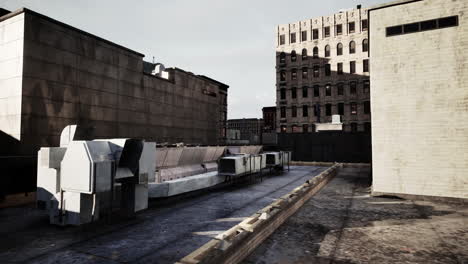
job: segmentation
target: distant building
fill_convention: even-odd
[[[264,107],[262,108],[263,118],[263,129],[262,129],[264,133],[276,132],[276,115],[277,111],[276,110],[276,106],[271,106],[273,107]]]
[[[41,147],[58,146],[62,129],[71,124],[78,124],[77,139],[122,138],[128,137],[141,138],[158,142],[197,144],[223,144],[226,138],[227,93],[229,86],[205,76],[195,74],[176,68],[164,69],[159,65],[144,62],[142,54],[27,9],[21,9],[0,17],[0,47],[0,141],[1,148],[0,155],[31,157],[30,165],[35,166],[34,156]],[[25,179],[25,184],[34,184],[35,179]],[[21,162],[15,159],[15,164],[22,168]]]
[[[358,8],[344,11],[328,16],[318,17],[288,24],[278,25],[276,31],[276,83],[277,131],[290,133],[301,132],[315,132],[315,123],[327,123],[331,122],[332,115],[341,115],[344,131],[370,131],[370,107],[369,58],[368,51],[369,47],[367,9]]]
[[[251,118],[247,119],[231,119],[227,121],[227,125],[228,129],[236,130],[240,130],[240,140],[248,140],[250,144],[259,144],[261,141],[261,134],[263,126],[263,120],[261,119]]]
[[[468,38],[468,1],[426,0],[422,1],[398,1],[370,8],[370,40],[372,123],[372,153],[373,183],[372,190],[374,194],[415,195],[461,198],[468,198],[468,66],[467,62]]]

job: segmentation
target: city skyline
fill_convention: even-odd
[[[275,105],[275,45],[274,32],[278,24],[290,23],[323,15],[330,15],[341,9],[353,8],[360,3],[363,7],[385,2],[385,0],[348,1],[345,7],[341,1],[334,0],[318,4],[310,1],[296,1],[292,4],[286,5],[278,1],[259,1],[252,3],[244,1],[228,2],[219,2],[212,0],[205,0],[195,3],[188,1],[163,2],[156,4],[151,1],[143,1],[138,7],[129,5],[123,1],[84,1],[74,2],[51,0],[42,1],[32,0],[0,0],[0,6],[12,11],[22,7],[26,7],[116,43],[145,54],[145,60],[160,62],[169,67],[176,67],[199,74],[203,74],[230,85],[228,101],[228,118],[260,118],[262,114],[262,107]],[[246,10],[245,5],[251,6]],[[86,13],[86,19],[82,18]],[[176,21],[170,23],[164,21]]]

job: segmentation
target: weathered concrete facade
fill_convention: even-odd
[[[276,103],[277,109],[276,128],[277,132],[315,132],[315,123],[331,122],[331,116],[335,114],[341,115],[345,131],[368,131],[370,127],[370,117],[369,68],[363,65],[368,62],[368,36],[367,9],[359,7],[328,16],[319,17],[277,26],[275,39],[276,49],[276,90],[277,98]]]
[[[76,139],[121,138],[140,138],[161,143],[174,143],[183,142],[187,144],[215,145],[225,142],[228,86],[205,76],[192,74],[177,68],[166,69],[170,76],[166,79],[152,74],[144,65],[149,66],[143,59],[144,55],[26,9],[21,9],[0,17],[0,146],[0,169],[2,173],[0,194],[32,190],[35,186],[35,172],[36,154],[40,147],[58,146],[61,132],[67,125],[78,124]]]
[[[78,124],[81,129],[77,135],[82,138],[99,138],[130,137],[143,138],[158,142],[182,142],[196,144],[219,144],[224,137],[227,107],[227,90],[228,86],[203,76],[198,76],[176,68],[168,70],[170,76],[168,80],[143,72],[143,55],[23,8],[1,18],[0,26],[4,32],[0,43],[1,61],[0,78],[1,82],[0,97],[0,130],[19,142],[16,153],[27,154],[34,153],[41,146],[58,146],[61,130],[69,124]]]
[[[373,170],[373,192],[377,194],[381,193],[468,198],[468,16],[468,0],[425,0],[423,1],[400,1],[388,6],[379,6],[370,11],[370,57],[372,73],[371,79]],[[457,24],[450,25],[439,18],[458,16]],[[399,25],[405,25],[399,35]],[[397,35],[388,36],[388,33]]]

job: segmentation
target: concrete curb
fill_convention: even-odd
[[[260,210],[237,225],[226,231],[182,259],[176,263],[183,264],[239,263],[246,257],[259,245],[316,193],[331,180],[333,179],[339,169],[343,167],[343,164],[331,163],[332,166],[317,176],[310,179],[286,195],[276,200],[268,206]]]
[[[295,161],[291,161],[290,165],[293,166],[324,166],[329,167],[334,165],[335,164],[337,163],[333,162],[313,162]],[[371,164],[369,163],[339,163],[341,164],[346,168],[367,168],[371,167]]]

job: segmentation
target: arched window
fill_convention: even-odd
[[[284,70],[280,72],[280,81],[286,81],[286,70],[285,72]]]
[[[297,60],[297,56],[295,51],[293,50],[291,53],[291,61],[294,62]]]
[[[354,41],[351,41],[349,45],[349,52],[350,54],[354,54],[356,51],[356,45]]]
[[[296,80],[297,78],[297,70],[296,69],[292,69],[291,74],[291,80]]]
[[[362,51],[364,52],[368,52],[369,48],[369,46],[368,39],[364,39],[362,43]]]
[[[308,68],[304,67],[303,69],[302,67],[302,79],[308,79]]]
[[[319,56],[319,51],[318,47],[314,47],[313,50],[313,56],[314,58],[318,58]]]
[[[337,54],[338,56],[343,55],[343,45],[342,43],[338,43],[337,48]]]
[[[326,45],[325,48],[325,57],[330,57],[330,52],[331,50],[329,45]]]
[[[286,54],[283,52],[281,52],[280,55],[280,63],[285,63],[286,61]]]
[[[307,53],[307,49],[304,48],[302,51],[302,60],[307,60],[307,55],[308,57]]]

